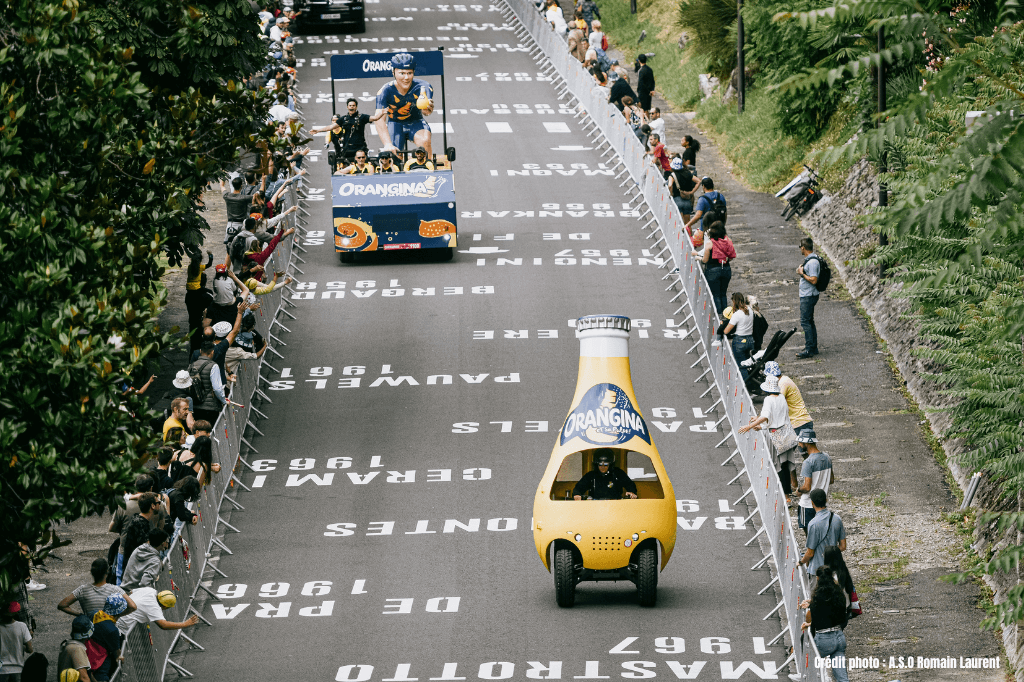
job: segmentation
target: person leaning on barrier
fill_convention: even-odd
[[[268,344],[255,328],[256,321],[255,316],[250,310],[243,317],[241,332],[236,337],[235,341],[229,349],[226,358],[226,366],[229,372],[236,373],[239,364],[244,360],[257,360],[261,358],[268,348]]]
[[[624,495],[628,498],[637,499],[637,490],[636,485],[622,469],[614,466],[614,456],[611,450],[607,448],[596,449],[593,460],[595,468],[585,474],[577,483],[572,492],[574,500],[581,500],[588,492],[591,498],[600,500],[615,499],[621,499]]]
[[[582,63],[585,61],[587,52],[589,48],[589,43],[585,33],[586,23],[582,18],[573,20],[570,24],[571,29],[568,35],[568,51],[576,60]]]
[[[93,679],[99,682],[107,682],[116,670],[121,648],[121,635],[116,626],[117,619],[136,610],[134,602],[127,595],[111,595],[93,617],[93,634],[85,644],[90,657]]]
[[[93,584],[82,584],[60,602],[57,607],[60,611],[73,616],[85,615],[91,618],[93,614],[101,609],[110,595],[124,595],[124,589],[116,585],[106,582],[110,567],[106,559],[98,558],[91,563],[90,572],[93,579]],[[74,611],[71,606],[77,602],[82,612]]]
[[[176,630],[190,627],[199,622],[199,617],[194,614],[186,620],[181,622],[168,621],[164,617],[163,609],[172,608],[176,605],[176,597],[173,592],[166,590],[159,592],[153,587],[146,587],[133,590],[130,596],[137,605],[137,610],[132,613],[117,620],[117,627],[122,635],[127,635],[132,626],[136,624],[154,623],[163,630]]]
[[[129,558],[125,568],[121,587],[128,591],[136,588],[154,585],[159,577],[162,565],[161,554],[169,548],[169,535],[164,529],[156,528],[149,531],[148,542],[136,548]]]

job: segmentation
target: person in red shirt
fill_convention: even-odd
[[[288,228],[290,229],[278,233],[262,251],[258,252],[252,252],[245,255],[243,262],[243,269],[247,266],[250,271],[253,263],[263,266],[269,258],[282,239],[291,235],[295,232],[295,228]],[[253,275],[258,281],[262,282],[263,270],[254,271]]]
[[[666,150],[664,143],[662,143],[658,134],[652,133],[649,139],[650,155],[656,167],[666,176],[671,170],[671,161]]]

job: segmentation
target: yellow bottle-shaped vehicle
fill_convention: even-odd
[[[557,604],[566,607],[574,605],[576,584],[583,581],[630,580],[636,584],[641,605],[652,606],[656,601],[658,573],[668,562],[674,547],[677,521],[674,492],[647,425],[638,408],[631,381],[628,348],[630,320],[625,316],[597,315],[578,318],[577,325],[580,355],[576,392],[534,500],[534,535],[536,548],[544,564],[554,575]]]

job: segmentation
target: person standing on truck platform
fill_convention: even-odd
[[[365,127],[370,121],[369,115],[358,113],[359,101],[350,97],[347,101],[347,114],[340,119],[341,136],[342,158],[345,164],[350,163],[359,151],[368,152],[368,148],[365,137]]]
[[[382,151],[400,152],[410,140],[416,146],[425,148],[428,158],[432,157],[432,140],[430,128],[424,118],[434,111],[432,86],[425,81],[414,78],[415,68],[415,58],[410,53],[398,53],[391,58],[394,79],[382,87],[377,94],[376,109],[373,119],[379,136],[384,146]]]

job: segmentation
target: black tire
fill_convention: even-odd
[[[340,262],[344,264],[352,263],[354,258],[354,254],[350,252],[340,252],[339,256],[340,258]]]
[[[440,262],[448,262],[452,260],[454,255],[454,247],[447,247],[441,251],[439,259]]]
[[[351,29],[351,33],[365,33],[366,29],[365,15],[358,20],[358,21],[353,24]]]
[[[657,595],[658,569],[657,550],[653,547],[646,547],[640,550],[638,557],[637,588],[640,606],[649,607],[656,605]]]
[[[792,217],[796,210],[796,204],[790,204],[784,211],[782,215],[783,219],[787,221]]]
[[[566,547],[555,551],[553,570],[557,603],[559,607],[570,608],[575,604],[575,589],[576,583],[573,564],[574,560],[572,551]]]

